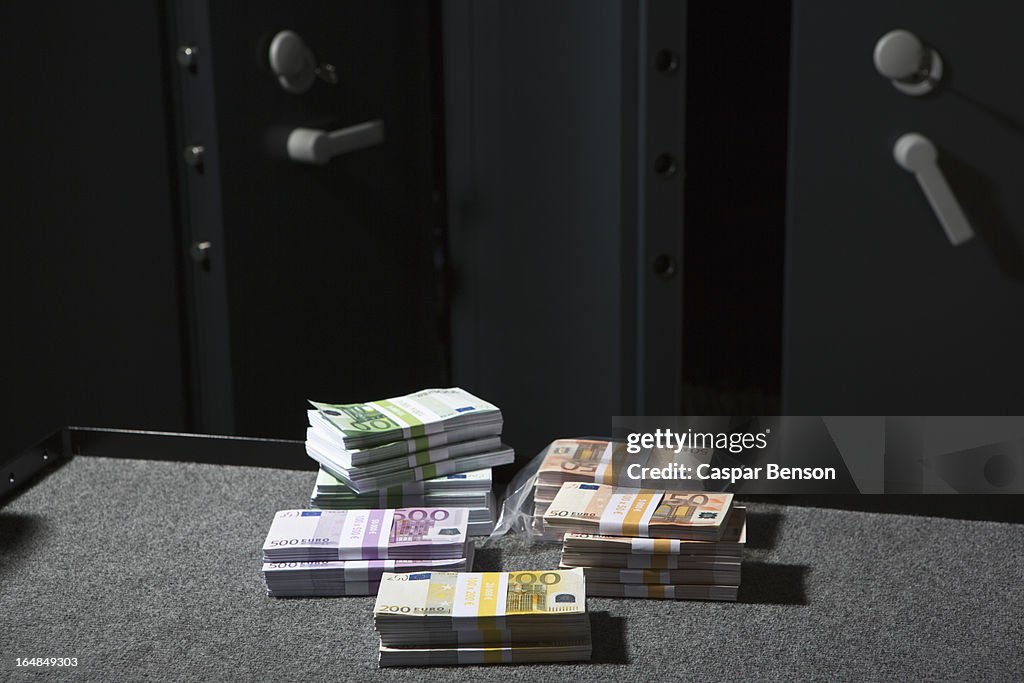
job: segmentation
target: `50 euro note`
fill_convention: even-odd
[[[551,500],[543,494],[567,481],[627,486],[641,488],[655,485],[660,488],[686,487],[692,489],[695,482],[683,480],[659,479],[655,484],[640,477],[629,477],[652,468],[663,469],[672,465],[684,465],[691,468],[710,461],[714,451],[709,448],[683,448],[678,453],[671,449],[646,448],[635,454],[628,453],[626,443],[591,439],[559,439],[550,444],[544,454],[537,476],[538,500]]]
[[[583,568],[589,583],[646,584],[653,585],[705,585],[736,586],[740,585],[741,573],[741,563],[738,562],[706,569],[684,569],[666,570],[644,569],[623,569],[597,566]]]
[[[635,538],[583,533],[566,533],[563,540],[563,551],[569,553],[599,553],[605,555],[665,555],[740,556],[746,541],[746,508],[742,506],[732,506],[726,518],[721,537],[718,541],[686,540],[663,538]]]
[[[309,401],[341,435],[339,444],[347,449],[359,449],[446,431],[456,427],[502,420],[500,409],[460,388],[428,389],[404,396],[354,404],[334,404]]]
[[[546,526],[553,531],[565,532],[594,533],[605,535],[720,541],[733,498],[731,493],[661,491],[646,489],[634,489],[578,482],[565,482],[543,516]]]
[[[707,569],[713,570],[736,569],[741,563],[740,556],[718,555],[667,555],[663,554],[583,553],[563,550],[560,564],[564,567],[601,567],[617,569],[654,570]],[[593,577],[588,576],[588,582]]]
[[[587,587],[588,595],[596,597],[617,597],[672,600],[695,600],[736,601],[738,597],[739,587],[734,585],[679,585],[635,584],[590,582]]]

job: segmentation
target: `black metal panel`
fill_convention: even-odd
[[[229,308],[226,279],[220,156],[215,112],[214,61],[215,49],[210,29],[206,0],[170,0],[168,15],[168,33],[171,39],[163,58],[170,66],[176,94],[174,111],[176,127],[173,161],[179,185],[179,199],[183,225],[176,253],[186,275],[183,285],[189,306],[186,327],[191,350],[189,368],[192,390],[193,418],[196,430],[230,434],[235,430],[235,411],[229,325]],[[178,64],[176,51],[188,47],[196,52],[192,65]],[[192,258],[193,245],[208,241],[210,248],[201,262]],[[185,149],[200,146],[204,153],[190,165],[186,163]]]
[[[198,40],[198,69],[182,73],[184,114],[197,125],[181,142],[200,141],[206,148],[203,171],[187,170],[193,241],[211,241],[209,267],[194,266],[198,349],[207,429],[277,437],[300,437],[304,431],[304,400],[358,401],[398,394],[446,383],[445,311],[441,275],[443,267],[442,203],[437,202],[433,79],[431,9],[427,2],[337,3],[228,2],[180,0],[185,16],[178,28],[179,41]],[[284,146],[289,132],[296,127],[335,129],[378,118],[384,120],[385,142],[316,167],[288,160]],[[318,81],[303,95],[284,91],[269,68],[267,50],[274,35],[285,28],[298,32],[319,61],[336,66],[337,85]]]
[[[776,414],[780,408],[783,279],[790,9],[788,2],[755,3],[725,0],[689,3],[687,47],[686,178],[683,325],[683,414]]]
[[[1024,140],[1024,93],[1012,76],[1024,4],[992,1],[943,3],[940,12],[931,1],[826,3],[797,0],[794,13],[786,276],[784,408],[789,413],[872,414],[1024,414],[1024,266],[1024,203],[1022,199]],[[910,132],[925,134],[938,146],[940,165],[978,235],[962,246],[951,246],[913,176],[893,161],[893,145],[900,135]],[[878,37],[896,28],[910,30],[939,51],[947,68],[940,87],[926,98],[903,95],[875,70],[871,57]]]
[[[637,172],[639,211],[636,219],[639,235],[637,271],[638,313],[637,322],[638,394],[636,404],[636,414],[677,414],[681,406],[683,330],[682,325],[684,204],[686,93],[686,4],[672,0],[646,0],[640,3],[642,23],[638,53],[639,114]]]
[[[179,430],[188,427],[189,411],[183,358],[174,201],[170,189],[161,6],[156,2],[99,2],[63,4],[0,2],[4,39],[0,41],[3,147],[0,219],[4,236],[4,266],[0,271],[4,324],[0,342],[0,374],[4,399],[0,412],[0,456],[14,454],[65,423],[87,422]]]
[[[305,454],[304,443],[300,441],[233,436],[76,427],[67,427],[65,440],[72,454],[132,459],[189,462],[299,470],[318,470],[318,464]]]
[[[622,316],[620,247],[622,243],[622,33],[623,3],[615,1],[505,2],[445,2],[446,80],[449,181],[450,239],[453,269],[453,381],[499,404],[506,415],[506,437],[524,459],[532,456],[552,438],[608,430],[610,418],[623,406],[622,338],[633,333],[634,322]]]
[[[0,457],[0,506],[32,486],[48,473],[71,458],[71,449],[68,442],[68,430],[60,429],[41,441],[11,457]]]

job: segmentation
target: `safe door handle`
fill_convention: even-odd
[[[972,238],[974,232],[937,163],[937,149],[929,139],[917,133],[908,133],[899,138],[894,147],[894,156],[897,163],[906,170],[914,173],[926,197],[952,245],[957,246]]]
[[[384,139],[383,120],[374,120],[332,131],[307,128],[296,128],[291,131],[287,140],[287,149],[288,155],[294,162],[324,165],[337,156],[382,143]]]

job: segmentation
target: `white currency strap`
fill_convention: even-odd
[[[344,588],[345,595],[373,595],[379,590],[379,581],[345,581]]]
[[[624,597],[641,598],[646,598],[648,594],[647,591],[647,586],[643,584],[623,584]]]
[[[487,630],[486,632],[479,630],[471,630],[468,629],[456,631],[457,641],[460,647],[476,647],[511,646],[511,632],[504,630]],[[486,645],[480,645],[484,637],[486,633]]]
[[[461,463],[456,460],[449,460],[436,463],[434,463],[436,478],[452,474]],[[414,476],[421,480],[425,478],[426,474],[423,466],[414,468]]]
[[[475,572],[464,572],[458,574],[453,598],[452,617],[465,619],[468,628],[475,629],[475,620],[481,617],[488,617],[492,615],[480,615],[479,610],[482,594],[484,580],[483,573]],[[498,580],[493,623],[496,629],[505,630],[505,616],[508,580],[508,573],[502,573]]]
[[[644,553],[650,554],[655,552],[655,539],[647,538],[634,538],[631,542],[631,548],[633,552]],[[673,539],[661,539],[661,544],[664,545],[665,540],[669,540],[669,549],[666,554],[678,554],[680,551],[680,541]]]
[[[366,560],[351,560],[344,563],[343,568],[345,583],[361,581],[366,582],[371,580],[370,565],[372,561]],[[384,571],[393,572],[395,567],[395,560],[373,561],[376,562],[383,562],[383,567],[379,566],[375,567],[373,572],[375,580],[379,580],[380,572]]]
[[[600,459],[595,471],[595,482],[601,484],[613,484],[614,473],[611,471],[613,448],[613,444],[609,442],[606,446],[605,450]]]
[[[447,444],[448,440],[448,434],[443,432],[426,435],[426,448],[431,449],[435,447]],[[406,454],[411,454],[417,450],[418,441],[408,440],[405,443],[405,448]]]
[[[620,570],[619,579],[619,583],[650,583],[647,579],[648,572],[652,570],[640,569],[626,569]],[[656,576],[661,583],[668,583],[668,572],[662,571],[657,571]]]
[[[422,497],[426,490],[422,481],[416,482],[410,482],[400,485],[401,494],[403,507],[420,506],[427,506]],[[390,486],[378,490],[378,499],[381,508],[386,508],[390,503],[390,499],[394,494],[388,493],[397,487],[396,486]]]
[[[611,535],[622,535],[624,522],[637,497],[636,493],[613,493],[603,511],[599,523],[599,533]],[[658,506],[663,493],[657,492],[652,495],[638,522],[638,535],[643,536],[648,535],[648,527],[650,520]]]
[[[427,463],[432,463],[448,459],[450,456],[450,447],[446,447],[438,448],[427,451]],[[407,457],[409,468],[415,468],[420,464],[418,461],[420,453],[411,453]]]
[[[339,540],[338,555],[338,560],[354,560],[361,559],[364,541],[368,534],[371,514],[376,510],[348,510]],[[390,541],[390,531],[393,523],[394,509],[384,509],[377,540],[378,558],[387,559],[388,549]]]
[[[631,569],[652,569],[654,555],[638,555],[627,557],[627,566]],[[679,556],[665,556],[663,561],[658,568],[675,569],[679,568]]]
[[[627,556],[627,567],[634,569],[646,569],[651,567],[651,556]]]

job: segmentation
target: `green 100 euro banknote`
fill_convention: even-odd
[[[458,427],[489,422],[502,422],[501,412],[497,407],[459,388],[425,389],[406,396],[354,404],[333,404],[309,401],[340,433],[345,448],[362,448],[445,431]]]

